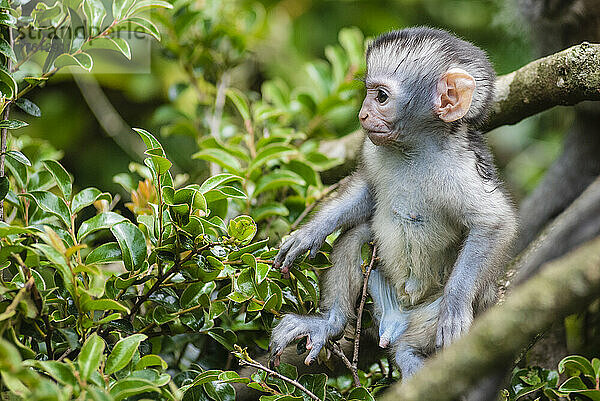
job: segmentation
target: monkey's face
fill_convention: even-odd
[[[398,101],[398,95],[397,90],[391,82],[366,80],[367,92],[359,114],[359,118],[361,125],[366,132],[371,141],[376,145],[384,145],[392,143],[398,140],[399,132],[395,128],[398,122],[396,109]]]
[[[464,117],[471,107],[473,93],[476,86],[474,78],[465,70],[458,68],[450,68],[440,75],[438,71],[427,73],[427,69],[414,66],[412,70],[404,68],[401,62],[393,73],[369,73],[365,81],[366,95],[359,113],[359,119],[370,140],[377,146],[393,145],[395,143],[411,144],[423,140],[421,136],[447,132],[443,127]]]

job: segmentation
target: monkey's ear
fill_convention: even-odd
[[[469,110],[476,85],[476,81],[469,73],[462,69],[458,68],[452,68],[446,72],[438,82],[435,100],[435,111],[441,120],[448,122],[456,121],[464,116]]]

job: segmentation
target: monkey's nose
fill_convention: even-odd
[[[359,118],[361,121],[365,121],[369,116],[369,114],[361,109],[361,111],[359,113]]]

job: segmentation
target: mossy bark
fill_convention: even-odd
[[[523,119],[555,106],[560,105],[574,105],[585,100],[600,100],[600,44],[592,44],[585,42],[562,51],[534,61],[509,74],[498,77],[496,83],[496,91],[492,113],[485,127],[486,131],[504,125],[517,123]]]

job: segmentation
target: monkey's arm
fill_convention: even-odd
[[[338,195],[323,205],[311,220],[305,225],[291,235],[283,244],[274,261],[274,267],[281,267],[282,273],[287,273],[296,258],[309,250],[312,258],[316,255],[327,236],[339,228],[348,228],[368,220],[373,210],[373,204],[371,192],[368,183],[360,173],[355,173],[350,178],[345,187],[339,191]]]
[[[362,285],[361,258],[361,248],[363,244],[371,239],[371,231],[368,221],[346,231],[339,236],[333,246],[333,251],[331,255],[332,267],[323,272],[320,278],[321,298],[319,306],[321,313],[309,316],[305,315],[287,314],[273,330],[270,346],[271,356],[276,364],[287,345],[296,339],[308,336],[307,347],[310,351],[305,360],[305,364],[310,364],[317,356],[328,339],[336,338],[342,335],[348,319],[354,315],[354,307]]]
[[[436,347],[445,347],[466,332],[472,323],[475,301],[488,305],[495,300],[498,279],[502,265],[506,259],[515,236],[517,226],[515,213],[509,201],[501,194],[501,190],[496,190],[475,198],[466,207],[466,211],[463,216],[469,232],[444,290],[437,330]]]

